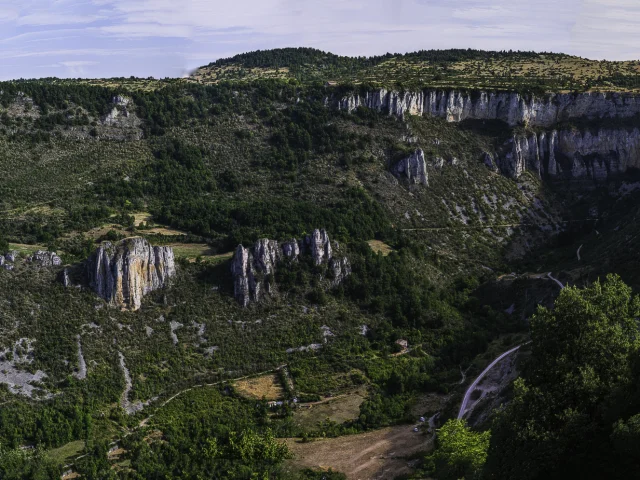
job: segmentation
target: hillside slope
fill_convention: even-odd
[[[526,342],[529,316],[538,302],[551,303],[558,288],[546,280],[548,270],[574,284],[616,270],[637,285],[635,262],[614,248],[634,249],[638,155],[638,99],[626,82],[635,77],[635,64],[602,64],[560,55],[461,51],[430,52],[366,59],[347,59],[311,50],[284,50],[249,54],[214,63],[187,80],[16,81],[0,84],[0,367],[0,443],[10,449],[29,444],[57,452],[86,441],[86,458],[19,456],[22,467],[58,471],[61,464],[74,463],[74,469],[91,479],[112,472],[124,478],[157,478],[179,470],[185,477],[228,475],[243,479],[251,471],[279,477],[285,453],[273,437],[345,435],[452,410],[462,390],[461,368],[481,369],[482,353]],[[102,244],[146,246],[109,270],[108,280],[122,296],[130,287],[146,294],[131,311],[112,306],[94,291],[86,262]],[[240,304],[234,291],[236,252],[253,252],[252,279],[265,293]],[[339,280],[327,258],[308,251],[292,253],[290,262],[278,248],[308,249],[315,231],[342,262]],[[140,285],[153,277],[151,251],[171,259],[171,281]],[[311,421],[315,407],[336,397],[348,399],[349,411]],[[612,93],[561,93],[566,89],[589,90],[600,85]],[[246,393],[269,383],[264,399]],[[0,472],[18,469],[0,456]],[[543,77],[550,61],[561,73]],[[342,84],[325,88],[318,80],[336,80]],[[159,250],[142,241],[118,243],[130,237],[142,237]],[[493,67],[509,73],[497,83]],[[310,411],[300,423],[298,403]],[[115,440],[119,454],[106,455]],[[196,452],[200,462],[184,461]],[[573,260],[581,244],[583,257]]]

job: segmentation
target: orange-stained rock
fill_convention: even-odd
[[[143,296],[153,291],[167,286],[176,272],[173,251],[171,247],[153,247],[146,239],[137,237],[123,240],[117,244],[106,242],[99,246],[97,250],[89,259],[87,263],[87,271],[90,287],[102,298],[112,305],[117,307],[135,310],[140,308]]]

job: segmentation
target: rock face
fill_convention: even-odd
[[[428,185],[428,177],[424,153],[422,149],[418,149],[411,155],[401,160],[395,165],[392,168],[392,173],[399,178],[405,178],[412,184]]]
[[[640,96],[620,93],[600,93],[524,95],[513,92],[462,92],[454,90],[445,91],[428,89],[414,92],[403,92],[376,89],[361,93],[354,93],[338,98],[326,97],[325,104],[350,112],[359,107],[366,107],[402,118],[406,115],[427,115],[442,118],[449,122],[460,122],[468,119],[505,121],[510,126],[523,125],[548,129],[546,131],[517,135],[495,152],[486,152],[482,159],[487,166],[515,179],[529,170],[539,177],[573,179],[590,179],[595,183],[605,182],[614,176],[625,173],[627,169],[640,167],[640,131],[636,128],[601,128],[595,131],[559,127],[564,121],[585,120],[630,119],[640,114]],[[428,180],[423,153],[418,149],[414,154],[392,166],[391,171],[396,177],[408,179],[412,183],[428,185]]]
[[[347,256],[339,259],[335,258],[332,258],[329,264],[334,279],[332,284],[336,286],[342,283],[351,273],[351,265]]]
[[[312,234],[306,237],[305,243],[312,256],[315,265],[319,265],[326,261],[328,262],[332,257],[332,251],[331,246],[327,232],[324,230],[320,230],[316,229]]]
[[[88,260],[86,266],[89,283],[93,290],[110,304],[117,307],[135,310],[140,308],[143,296],[153,291],[167,286],[176,273],[174,255],[171,247],[155,247],[149,244],[147,240],[142,238],[128,238],[114,245],[109,242],[104,242]]]
[[[340,98],[326,98],[325,103],[350,112],[360,107],[364,107],[387,112],[402,119],[406,115],[427,115],[442,118],[449,122],[459,122],[467,119],[490,120],[501,120],[512,126],[525,123],[531,126],[549,127],[558,123],[574,119],[629,118],[640,113],[640,96],[615,93],[597,93],[530,95],[526,96],[513,92],[487,92],[481,91],[470,93],[453,90],[446,91],[429,89],[413,92],[405,92],[391,91],[381,88],[362,93],[353,93]]]
[[[246,307],[252,302],[256,302],[260,300],[264,291],[270,292],[270,284],[265,281],[265,276],[273,273],[276,264],[281,258],[281,251],[276,241],[263,239],[257,241],[252,249],[245,248],[241,245],[238,246],[231,265],[231,270],[234,281],[234,295],[236,299],[241,305]]]
[[[640,129],[602,129],[595,131],[559,130],[515,136],[496,153],[498,167],[503,174],[516,178],[527,170],[540,177],[575,179],[590,179],[595,183],[602,183],[617,175],[623,174],[630,168],[640,168]]]
[[[333,275],[333,285],[337,285],[345,279],[351,272],[350,264],[347,258],[337,259],[333,257],[333,251],[329,237],[326,231],[316,229],[302,241],[292,240],[280,244],[274,240],[262,239],[257,241],[252,248],[245,248],[239,244],[231,263],[231,272],[233,277],[235,298],[242,306],[246,307],[252,303],[257,302],[267,295],[273,294],[276,288],[272,275],[279,264],[284,261],[297,261],[301,255],[308,255],[312,258],[315,265],[327,264]]]

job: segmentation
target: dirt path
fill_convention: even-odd
[[[361,480],[390,479],[411,473],[410,462],[406,457],[421,451],[428,451],[432,446],[432,439],[420,433],[413,432],[413,425],[404,425],[360,434],[328,439],[322,439],[306,443],[301,443],[295,439],[287,439],[287,444],[294,455],[294,459],[288,462],[288,466],[292,471],[296,468],[315,468],[326,469],[331,468],[345,473],[350,480]]]

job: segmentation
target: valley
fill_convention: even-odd
[[[589,318],[588,339],[621,339],[612,351],[618,365],[630,365],[635,351],[629,322],[640,283],[637,242],[640,95],[634,82],[639,68],[633,61],[607,65],[562,55],[462,51],[422,52],[398,58],[360,60],[292,49],[249,53],[203,67],[186,79],[19,80],[0,83],[0,326],[0,476],[4,478],[71,478],[324,478],[422,478],[447,471],[442,460],[449,428],[483,454],[482,466],[468,462],[450,475],[461,477],[485,467],[497,478],[508,478],[515,464],[500,461],[503,449],[524,463],[547,465],[510,441],[511,425],[525,424],[528,401],[552,412],[556,401],[568,412],[597,410],[598,402],[624,403],[593,428],[597,438],[612,438],[612,424],[629,421],[627,404],[602,392],[633,398],[633,367],[617,371],[615,386],[603,380],[614,367],[595,362],[585,367],[562,348],[576,339],[566,330]],[[576,388],[570,377],[599,400],[576,406],[542,394],[546,385]],[[568,434],[541,425],[530,441],[552,438],[561,452]],[[590,343],[578,345],[583,359],[598,358]],[[555,357],[576,365],[568,374],[552,362]],[[572,317],[572,306],[594,314]],[[327,65],[319,71],[307,57]]]

